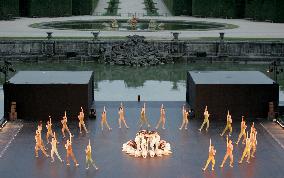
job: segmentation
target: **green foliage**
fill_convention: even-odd
[[[99,0],[72,0],[72,14],[75,15],[91,15],[97,4]]]
[[[6,19],[8,18],[8,14],[9,14],[14,17],[20,16],[19,15],[19,0],[0,0],[0,19]]]
[[[30,12],[29,16],[48,17],[67,16],[73,15],[72,14],[72,0],[30,0],[30,4],[29,11]]]
[[[192,13],[192,0],[163,0],[165,4],[173,15],[191,15]]]
[[[108,6],[107,11],[104,15],[109,15],[110,17],[110,15],[114,16],[117,15],[118,8],[119,0],[111,0],[108,2]]]
[[[154,4],[153,0],[144,0],[145,8],[146,6],[147,15],[150,16],[157,16],[159,15],[156,7],[155,6],[155,2]]]
[[[218,17],[237,18],[236,11],[237,3],[235,3],[239,0],[192,0],[192,13],[193,15],[197,15],[209,17]]]
[[[270,20],[274,22],[284,22],[284,14],[283,10],[284,6],[284,1],[282,0],[246,0],[246,9],[245,16],[249,18],[251,18],[262,21],[266,20]]]

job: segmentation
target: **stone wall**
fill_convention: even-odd
[[[284,62],[284,42],[253,42],[246,41],[240,42],[218,41],[150,41],[142,39],[141,38],[139,42],[123,40],[93,41],[89,40],[6,40],[0,41],[0,59],[19,60],[38,60],[53,59],[64,60],[68,59],[89,60],[99,60],[103,62],[114,64],[124,64],[125,60],[130,60],[130,64],[134,60],[146,59],[150,58],[154,60],[159,59],[169,62],[182,59],[191,60],[212,60],[245,61],[264,61],[268,62],[275,59],[279,59]],[[131,42],[131,48],[125,48],[125,46]],[[151,63],[155,65],[159,63]]]

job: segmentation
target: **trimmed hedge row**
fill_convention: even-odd
[[[68,16],[72,15],[72,0],[30,0],[29,5],[29,12],[28,16],[49,17],[64,16]]]
[[[191,15],[192,13],[192,0],[164,0],[164,2],[172,14],[173,15]]]
[[[284,22],[284,0],[164,0],[166,5],[173,15],[188,15],[210,17],[237,18],[251,18],[262,21],[269,20],[276,22]]]
[[[72,14],[75,15],[91,15],[97,4],[99,0],[72,0]]]
[[[193,15],[197,15],[211,17],[221,17],[236,18],[236,1],[238,0],[193,0],[192,3],[192,13]]]
[[[11,14],[13,16],[19,16],[19,0],[0,0],[0,19],[4,19],[9,15],[7,14]]]
[[[246,0],[246,11],[245,13],[246,17],[247,17],[263,21],[266,20],[270,20],[274,22],[284,22],[284,10],[283,12],[284,6],[284,1],[282,0]]]
[[[11,14],[13,16],[21,16],[19,15],[25,16],[34,17],[32,16],[43,17],[57,17],[61,16],[82,15],[91,15],[99,0],[0,0],[0,19],[6,19],[7,14]]]

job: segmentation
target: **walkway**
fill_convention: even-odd
[[[97,5],[93,13],[93,15],[100,15],[106,12],[106,8],[108,7],[108,3],[106,3],[110,1],[108,0],[99,0]]]
[[[120,2],[118,12],[118,14],[121,14],[123,16],[128,16],[127,14],[129,13],[134,14],[138,14],[138,16],[144,16],[141,14],[145,14],[147,13],[145,9],[143,8],[145,8],[144,1],[142,0],[119,0]],[[142,15],[139,15],[140,14]]]

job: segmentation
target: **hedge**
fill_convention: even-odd
[[[192,15],[196,15],[210,17],[218,17],[237,18],[237,11],[236,11],[238,3],[236,2],[239,0],[192,0]]]
[[[284,1],[282,0],[246,0],[246,9],[245,16],[249,18],[251,18],[262,21],[266,20],[270,20],[274,22],[284,22],[284,14],[283,10],[284,6]]]
[[[192,0],[164,0],[164,2],[165,4],[172,14],[173,15],[192,15]]]
[[[72,14],[75,15],[92,15],[93,11],[95,8],[99,0],[72,0]]]
[[[47,17],[68,16],[72,15],[72,0],[30,0],[29,15],[30,16]]]
[[[15,17],[19,16],[19,0],[0,0],[0,19],[4,19],[9,15],[7,14],[11,14],[14,18]]]

